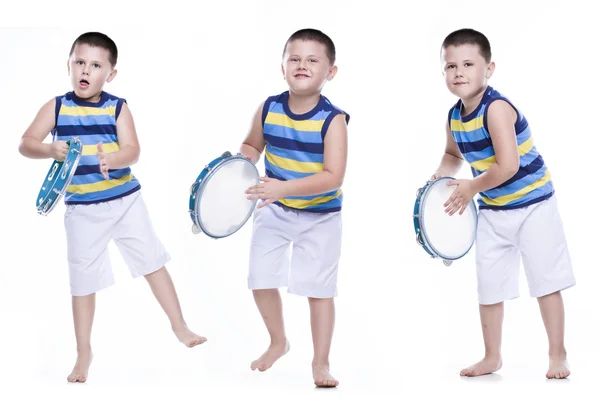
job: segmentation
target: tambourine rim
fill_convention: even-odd
[[[428,237],[427,232],[425,229],[423,217],[424,209],[423,211],[424,204],[431,190],[437,182],[444,180],[444,181],[455,180],[453,177],[442,177],[428,183],[422,190],[420,194],[417,198],[419,205],[418,213],[419,233],[424,244],[431,252],[434,255],[442,259],[451,261],[460,259],[466,255],[471,249],[475,243],[478,223],[478,215],[476,205],[473,199],[469,203],[469,207],[473,209],[475,220],[473,240],[468,248],[461,255],[454,257],[449,257],[438,251],[431,243]]]
[[[195,193],[192,195],[194,203],[194,208],[192,212],[194,223],[198,225],[202,231],[204,233],[208,236],[217,239],[227,237],[235,233],[243,227],[251,216],[255,209],[258,200],[254,200],[251,207],[248,212],[247,215],[236,228],[232,232],[222,236],[213,234],[205,228],[200,219],[200,205],[201,196],[207,184],[217,171],[227,164],[236,160],[240,160],[251,165],[256,173],[256,182],[258,185],[260,175],[255,165],[243,156],[233,155],[219,160],[203,178],[199,183]]]
[[[59,193],[54,199],[54,201],[48,210],[44,212],[42,209],[43,205],[47,202],[50,197],[49,196],[63,170],[65,163],[70,155],[76,144],[80,144],[79,148],[83,149],[83,145],[81,141],[78,137],[72,137],[69,141],[75,142],[70,144],[67,156],[64,161],[59,162],[55,160],[55,162],[61,163],[60,169],[57,170],[56,175],[57,178],[52,185],[43,198],[43,200],[36,209],[41,214],[45,216],[51,212],[59,202],[66,192],[66,190],[72,179],[77,168],[82,155],[82,152],[77,153],[74,161],[69,173],[69,175],[65,180],[64,184],[61,189],[57,189]],[[39,200],[41,191],[38,194],[37,200]],[[48,172],[50,172],[53,164],[52,163]],[[48,173],[44,176],[47,177]],[[43,183],[40,189],[43,187]]]

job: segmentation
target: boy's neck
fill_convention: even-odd
[[[301,95],[295,94],[290,91],[288,101],[288,106],[291,112],[295,114],[300,115],[304,114],[310,111],[316,107],[319,102],[320,98],[320,93],[313,94],[309,95]]]
[[[96,94],[92,96],[87,98],[83,98],[79,96],[73,90],[73,94],[77,100],[89,103],[98,103],[102,99],[102,95],[103,91],[102,90]]]
[[[474,111],[479,105],[487,89],[487,85],[486,85],[472,97],[467,99],[461,99],[462,105],[461,115],[464,116],[468,115]]]

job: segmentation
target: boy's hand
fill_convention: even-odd
[[[457,211],[459,211],[459,215],[463,215],[462,214],[475,195],[476,193],[473,189],[471,180],[459,179],[461,180],[452,180],[448,181],[447,185],[450,186],[456,185],[457,187],[453,192],[449,198],[444,205],[446,208],[445,212],[451,216]]]
[[[264,182],[250,187],[245,192],[246,194],[250,194],[247,198],[250,200],[264,199],[264,201],[257,206],[261,208],[287,196],[287,182],[267,177],[261,177],[260,181]]]
[[[65,142],[67,141],[56,141],[51,144],[50,143],[51,157],[56,160],[60,162],[65,160],[69,150],[69,145]]]
[[[97,155],[99,162],[100,168],[100,172],[104,177],[107,181],[109,179],[108,172],[110,168],[109,156],[110,154],[103,152],[102,142],[101,144],[100,141],[97,145]]]
[[[440,178],[446,177],[450,177],[451,176],[443,171],[439,170],[432,175],[430,180],[436,180]]]

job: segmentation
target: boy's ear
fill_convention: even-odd
[[[327,81],[328,79],[329,81],[333,79],[337,73],[338,69],[336,65],[332,66],[327,77]]]
[[[117,74],[117,70],[115,68],[110,74],[107,79],[106,82],[109,83],[112,81]]]
[[[495,70],[495,64],[496,63],[492,62],[488,65],[486,72],[486,78],[489,79],[493,74]]]

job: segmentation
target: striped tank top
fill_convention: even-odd
[[[324,139],[328,128],[333,118],[339,114],[343,115],[347,124],[350,117],[347,113],[336,107],[325,97],[321,95],[318,104],[309,112],[299,115],[292,113],[288,106],[289,90],[281,94],[270,97],[265,101],[262,113],[263,134],[266,145],[264,163],[265,161],[266,176],[284,181],[306,177],[323,171]],[[341,211],[343,196],[341,188],[330,192],[308,196],[290,196],[274,202],[281,206],[309,212],[323,213]]]
[[[115,152],[120,150],[117,135],[116,122],[123,104],[126,100],[114,96],[105,92],[101,93],[101,99],[96,103],[87,102],[77,98],[73,91],[64,95],[56,97],[56,118],[55,127],[52,131],[53,141],[61,140],[66,141],[74,137],[79,137],[83,147],[80,161],[65,195],[65,204],[89,204],[103,202],[120,198],[138,191],[141,187],[137,179],[133,176],[129,167],[121,169],[109,170],[109,180],[105,179],[101,173],[97,156],[97,143],[102,142],[104,152]]]
[[[479,105],[473,112],[466,116],[461,116],[462,103],[460,99],[449,111],[448,119],[452,135],[465,160],[469,163],[474,177],[478,176],[487,170],[495,161],[495,155],[487,124],[487,112],[491,103],[497,100],[504,100],[513,106],[518,116],[515,125],[515,129],[519,158],[519,168],[516,174],[507,181],[496,187],[480,193],[478,204],[480,209],[497,209],[504,210],[524,207],[548,199],[553,195],[554,191],[550,173],[541,156],[534,145],[530,128],[526,119],[511,102],[489,85]]]

